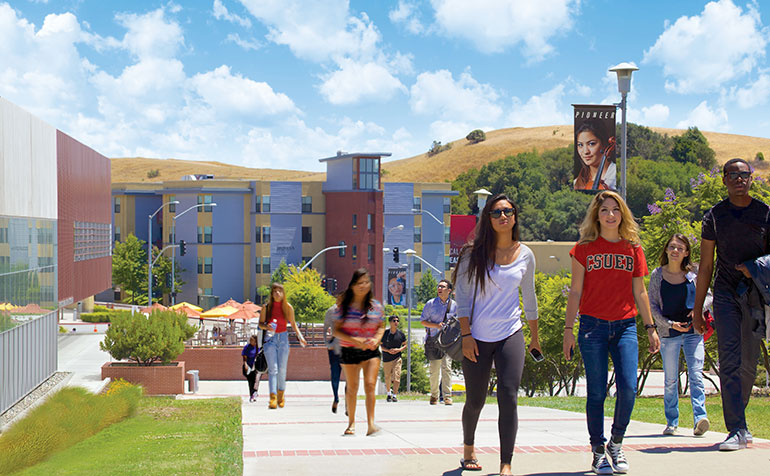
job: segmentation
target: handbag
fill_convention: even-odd
[[[704,313],[705,330],[704,335],[704,341],[706,341],[711,337],[714,332],[714,318],[710,311],[706,310]]]
[[[267,372],[267,361],[262,348],[260,348],[255,359],[255,363],[254,368],[259,373],[263,373]]]
[[[458,361],[462,361],[463,357],[462,346],[462,334],[460,322],[454,315],[447,320],[445,313],[445,324],[438,334],[438,346],[453,360]],[[469,324],[471,324],[475,307],[475,301],[476,293],[474,288],[474,297],[473,297],[471,314],[469,317]]]
[[[427,335],[425,343],[425,355],[427,360],[441,360],[445,355],[445,351],[440,347],[439,340],[440,335],[443,329],[432,335]],[[449,297],[442,322],[446,324],[448,311],[451,304],[451,299]]]

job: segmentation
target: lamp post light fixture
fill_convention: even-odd
[[[172,253],[171,258],[172,263],[171,280],[171,301],[172,305],[176,305],[175,298],[175,264],[174,260],[175,256],[176,241],[176,220],[183,215],[191,210],[201,207],[208,206],[214,207],[218,205],[215,203],[211,203],[207,204],[201,203],[190,207],[180,213],[176,214],[172,217],[172,226],[174,231],[173,236],[173,240],[171,248]]]
[[[154,213],[149,215],[148,220],[148,291],[148,306],[152,306],[152,263],[153,265],[152,256],[152,220],[156,214],[162,210],[166,205],[175,204],[179,204],[180,202],[176,200],[162,204]]]
[[[487,198],[493,194],[487,190],[482,188],[473,192],[477,197],[477,202],[478,212],[477,217],[479,217],[483,209],[486,204]]]
[[[621,94],[621,101],[619,105],[621,109],[622,117],[622,138],[621,159],[622,169],[620,190],[622,198],[626,200],[627,186],[626,180],[627,174],[627,124],[626,120],[627,106],[627,95],[630,91],[631,87],[631,81],[632,73],[639,69],[634,63],[623,62],[609,69],[617,74],[618,86],[618,90]]]

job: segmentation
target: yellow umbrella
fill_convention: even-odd
[[[199,312],[202,312],[203,310],[202,308],[187,302],[182,302],[170,307],[170,309],[175,310],[179,309],[184,306]]]
[[[10,303],[0,303],[0,310],[11,310],[16,308],[16,306],[15,306]]]
[[[226,317],[238,311],[240,309],[228,306],[224,307],[210,309],[210,310],[203,313],[199,316],[205,318],[212,317]]]

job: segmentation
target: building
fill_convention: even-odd
[[[110,162],[107,158],[6,100],[0,97],[0,189],[0,305],[15,307],[10,311],[0,311],[0,414],[54,373],[57,367],[57,311],[61,307],[87,299],[111,286],[111,226],[109,205],[110,187]]]
[[[346,287],[353,270],[362,267],[369,269],[374,281],[374,292],[379,300],[384,294],[384,280],[379,281],[388,265],[383,249],[388,224],[397,221],[404,224],[404,229],[388,236],[404,250],[413,249],[442,272],[448,269],[449,198],[457,193],[450,190],[450,184],[381,184],[380,160],[390,153],[340,153],[320,160],[327,168],[326,181],[256,181],[207,177],[152,183],[114,183],[112,189],[114,241],[122,241],[130,233],[147,242],[149,229],[148,217],[160,209],[153,219],[151,243],[161,248],[183,240],[187,243],[187,253],[176,260],[184,270],[180,278],[186,283],[176,297],[177,302],[185,301],[211,304],[229,299],[262,301],[257,289],[270,283],[271,275],[283,260],[288,264],[306,263],[328,246],[347,246],[322,253],[310,264],[339,288]],[[432,212],[443,224],[425,223],[424,210]],[[414,279],[419,280],[424,269],[416,265]],[[121,298],[120,290],[116,290],[114,298]],[[105,300],[114,296],[101,295]]]

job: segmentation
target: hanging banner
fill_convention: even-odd
[[[395,268],[388,268],[388,287],[387,304],[401,306],[406,306],[406,280],[407,278],[406,269],[402,267]]]
[[[574,126],[573,189],[578,190],[617,190],[616,143],[615,133],[616,123],[616,107],[612,105],[573,105],[574,111]]]
[[[450,238],[450,268],[456,267],[460,251],[465,243],[470,239],[476,224],[476,215],[451,215]]]

